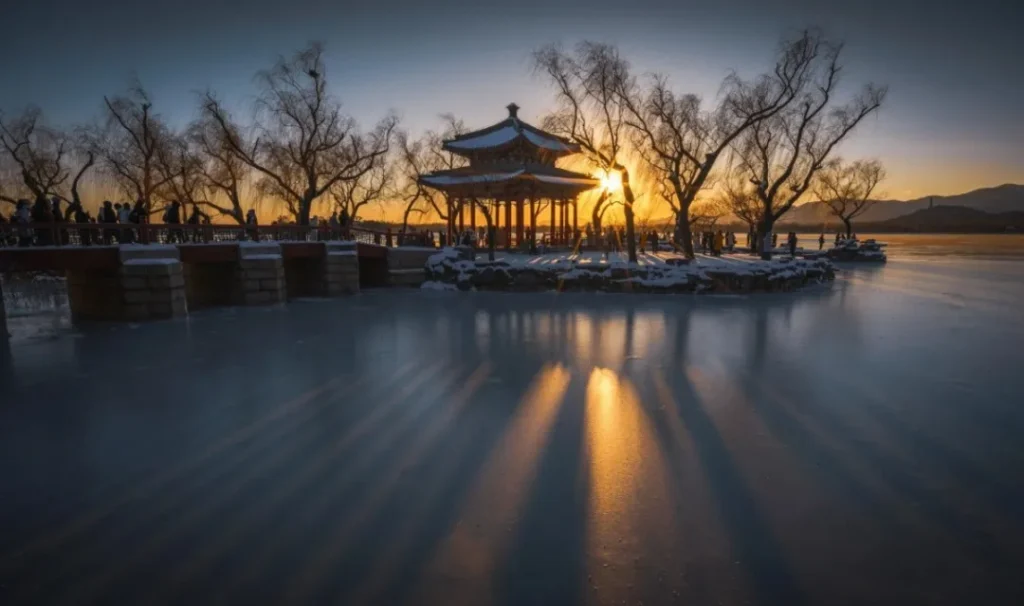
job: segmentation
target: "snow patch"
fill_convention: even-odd
[[[141,266],[150,265],[171,265],[180,263],[179,259],[171,258],[142,258],[138,259],[132,259],[124,261],[123,265]]]

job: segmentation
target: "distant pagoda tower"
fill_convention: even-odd
[[[442,149],[468,159],[468,166],[425,174],[418,179],[421,184],[445,192],[448,199],[448,242],[452,243],[466,227],[466,214],[469,218],[469,227],[475,231],[477,227],[477,204],[483,205],[491,216],[498,242],[508,249],[525,241],[524,211],[528,200],[530,233],[536,238],[537,203],[549,199],[552,242],[557,245],[569,244],[577,228],[577,198],[583,192],[598,186],[601,181],[587,175],[558,168],[554,165],[558,159],[580,152],[579,146],[565,139],[526,123],[518,118],[518,105],[512,103],[507,106],[508,118],[494,125],[443,141]],[[502,207],[505,216],[502,222]]]

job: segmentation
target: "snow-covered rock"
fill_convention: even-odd
[[[857,240],[848,240],[842,241],[831,249],[827,251],[825,256],[834,261],[847,262],[886,262],[887,258],[883,250],[886,244],[877,242],[873,239],[869,239],[862,242]]]
[[[827,259],[809,259],[782,257],[768,261],[737,255],[721,257],[699,257],[691,262],[676,256],[644,255],[639,263],[632,263],[620,258],[605,259],[600,255],[554,254],[537,256],[507,255],[493,261],[469,259],[470,251],[447,248],[429,258],[425,268],[428,283],[452,285],[460,290],[541,291],[555,290],[623,292],[662,292],[733,293],[792,290],[807,284],[834,279],[833,264]]]

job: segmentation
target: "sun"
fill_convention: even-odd
[[[601,170],[595,175],[600,181],[602,187],[605,191],[610,192],[621,190],[622,186],[621,175],[619,172],[608,172]]]

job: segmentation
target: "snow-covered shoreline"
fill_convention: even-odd
[[[468,249],[447,248],[429,258],[426,266],[427,280],[423,285],[423,289],[454,290],[541,291],[546,290],[663,293],[738,293],[790,291],[807,285],[829,281],[834,278],[834,267],[827,258],[808,259],[781,257],[766,261],[744,255],[702,256],[688,262],[679,255],[662,253],[642,254],[636,263],[630,263],[620,253],[606,256],[601,253],[562,253],[534,256],[509,254],[500,256],[492,262]]]

